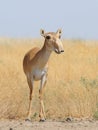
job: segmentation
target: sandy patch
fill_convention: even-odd
[[[18,121],[14,120],[11,121],[7,120],[4,120],[0,121],[0,130],[42,130],[40,129],[47,130],[98,130],[98,121],[83,121],[79,122],[81,121],[75,122],[64,122],[66,121],[62,122],[53,121],[39,122],[34,122],[22,121],[16,120]]]

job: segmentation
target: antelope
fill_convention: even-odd
[[[41,36],[43,36],[45,38],[43,47],[40,49],[37,47],[36,47],[32,49],[24,56],[23,63],[23,69],[26,76],[28,85],[30,90],[29,105],[28,113],[27,117],[27,121],[28,119],[30,122],[31,118],[30,118],[32,105],[33,91],[34,81],[36,81],[40,80],[39,94],[40,104],[40,111],[39,113],[40,121],[45,121],[46,117],[44,108],[43,97],[43,91],[47,80],[48,68],[48,61],[50,56],[52,52],[53,51],[57,53],[58,54],[62,54],[60,53],[64,52],[63,46],[61,40],[60,41],[61,35],[61,29],[58,29],[57,32],[51,32],[45,33],[45,32],[42,28],[40,31]]]

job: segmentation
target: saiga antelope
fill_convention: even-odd
[[[39,112],[40,121],[45,121],[46,117],[44,109],[43,96],[43,89],[46,83],[47,77],[48,65],[48,61],[50,56],[52,52],[53,51],[54,51],[58,54],[60,54],[64,51],[62,43],[60,39],[61,35],[61,30],[59,29],[58,28],[57,32],[53,32],[45,33],[44,30],[40,30],[41,36],[43,36],[45,39],[43,47],[40,49],[36,47],[30,50],[25,56],[23,62],[23,66],[24,72],[27,78],[28,86],[29,84],[30,94],[30,99],[29,106],[28,115],[27,119],[30,120],[31,111],[33,92],[33,87],[34,81],[36,81],[40,80],[39,96],[40,100],[40,114]]]

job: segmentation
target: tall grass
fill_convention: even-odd
[[[48,81],[45,90],[44,98],[46,115],[47,115],[47,118],[65,118],[66,116],[79,117],[91,117],[96,113],[98,105],[98,42],[93,41],[71,40],[63,40],[65,51],[62,55],[58,55],[53,52],[50,58],[49,64],[49,68]],[[26,81],[26,78],[23,72],[22,63],[23,58],[26,52],[30,49],[35,46],[37,46],[41,47],[43,44],[43,40],[35,39],[36,40],[28,39],[30,40],[23,39],[25,40],[13,39],[2,39],[4,38],[0,39],[0,118],[23,118],[26,116],[28,108],[29,96],[29,88]],[[34,96],[32,104],[32,118],[38,118],[39,106],[39,97],[38,93],[39,87],[39,82],[35,82],[34,87]]]

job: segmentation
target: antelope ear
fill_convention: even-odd
[[[62,30],[60,29],[58,29],[56,33],[59,38],[61,37]]]
[[[42,37],[43,36],[44,38],[45,34],[45,31],[42,29],[40,29],[40,33]]]

